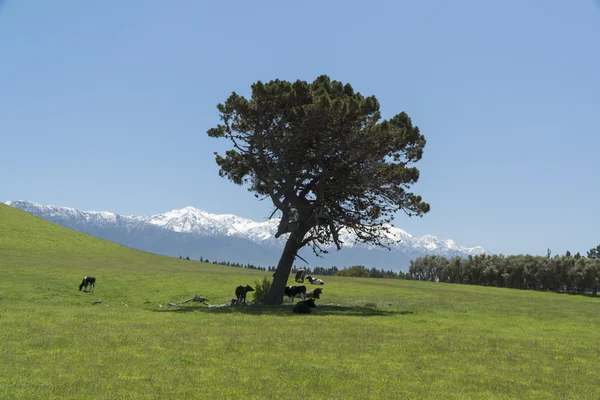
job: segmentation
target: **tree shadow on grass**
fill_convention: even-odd
[[[240,313],[250,315],[267,315],[280,316],[301,315],[293,313],[293,306],[289,305],[275,306],[250,305],[246,306],[238,306],[208,307],[201,305],[195,305],[183,306],[164,309],[151,309],[155,312],[166,312],[183,313],[192,312],[222,314]],[[414,312],[406,310],[401,311],[389,310],[382,310],[372,307],[326,304],[320,305],[318,303],[316,308],[312,309],[311,316],[330,316],[328,315],[367,317],[374,316],[384,316],[405,315],[414,314]]]

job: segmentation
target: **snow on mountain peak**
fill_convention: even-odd
[[[247,239],[260,244],[271,243],[280,245],[287,239],[287,234],[277,239],[274,237],[280,220],[275,218],[260,222],[230,214],[214,214],[189,206],[179,209],[172,209],[163,214],[159,214],[148,216],[122,216],[110,212],[100,211],[80,211],[73,208],[49,206],[27,201],[8,201],[4,203],[36,215],[44,214],[56,218],[67,217],[79,219],[86,222],[98,224],[115,224],[119,222],[134,226],[144,223],[179,233],[188,233],[202,236],[213,235],[234,236]],[[448,239],[444,240],[431,235],[425,235],[421,237],[414,237],[405,231],[391,225],[387,225],[388,231],[385,235],[388,240],[386,244],[407,253],[416,252],[425,252],[429,254],[459,254],[472,255],[487,253],[481,246],[469,248],[457,244],[452,240]],[[340,237],[346,247],[352,247],[356,245],[356,237],[346,229],[342,229]]]

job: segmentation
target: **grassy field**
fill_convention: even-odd
[[[165,305],[201,294],[214,304],[230,301],[236,285],[252,285],[268,273],[163,257],[136,251],[62,228],[0,204],[0,399],[285,399],[289,398],[350,399],[600,399],[598,360],[600,348],[599,300],[588,297],[493,288],[394,280],[325,277],[324,293],[313,315],[293,315],[290,305],[272,310],[254,306],[241,309],[209,309],[193,302],[173,310]],[[99,281],[93,294],[77,291],[84,275],[95,275]]]

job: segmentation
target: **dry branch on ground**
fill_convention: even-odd
[[[206,303],[206,299],[198,295],[195,295],[195,297],[179,302],[175,303],[168,303],[168,306],[171,307],[178,307],[182,305],[183,304],[190,302],[198,302],[207,304]]]

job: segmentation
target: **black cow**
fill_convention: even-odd
[[[293,304],[294,297],[300,297],[303,301],[306,300],[306,288],[305,284],[300,286],[286,286],[285,290],[285,294],[289,299]]]
[[[94,277],[84,277],[79,287],[80,292],[84,287],[84,291],[87,291],[89,285],[90,289],[91,292],[95,286],[96,278]]]
[[[313,298],[303,301],[299,302],[294,306],[293,311],[294,313],[307,314],[312,312],[311,308],[315,308],[317,306],[316,305]]]
[[[296,274],[295,277],[295,281],[299,283],[304,283],[305,276],[306,274],[306,270],[302,269],[299,269]]]
[[[240,285],[236,288],[235,293],[237,301],[237,304],[246,303],[246,296],[247,292],[254,291],[254,290],[251,286],[247,285],[248,286],[244,287]]]

